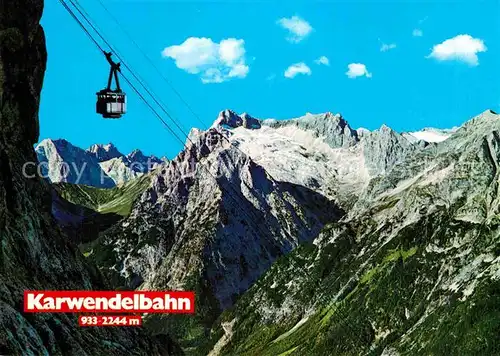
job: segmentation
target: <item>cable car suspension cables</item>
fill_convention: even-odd
[[[80,15],[97,34],[101,39],[123,64],[125,67],[131,74],[134,78],[142,87],[151,98],[167,116],[170,120],[182,134],[186,136],[185,131],[187,130],[181,126],[172,116],[166,109],[166,105],[158,100],[156,95],[153,91],[148,88],[147,84],[127,63],[122,57],[119,51],[114,48],[106,39],[97,25],[94,24],[94,22],[89,14],[77,0],[68,0],[73,5]],[[178,135],[174,134],[176,136]]]
[[[180,139],[175,132],[164,120],[161,116],[156,110],[145,98],[140,92],[125,75],[121,71],[121,75],[130,86],[138,95],[142,101],[146,104],[153,113],[163,124],[168,131],[178,139]],[[107,53],[86,27],[66,2],[65,0],[59,0],[59,1],[77,23],[96,46],[104,55]],[[92,28],[98,35],[104,43],[108,46],[110,50],[116,54],[116,52],[113,48],[104,38],[95,27],[90,22],[78,8],[76,4],[72,0],[68,0],[73,6],[81,15],[85,20],[86,22],[90,24]],[[127,69],[133,74],[133,73],[123,60],[117,55],[117,56],[124,64]]]
[[[142,49],[126,29],[121,24],[118,20],[108,9],[102,1],[103,0],[97,0],[103,8],[109,15],[122,31],[130,40],[143,56],[156,71],[165,82],[182,102],[191,113],[198,121],[202,126],[203,129],[206,125],[200,117],[183,97],[180,93],[168,79],[159,69],[152,60]]]
[[[91,34],[84,25],[74,13],[64,0],[59,0],[59,1],[62,5],[82,29],[91,40],[98,48],[102,53],[105,53],[104,49],[100,46],[100,45]]]

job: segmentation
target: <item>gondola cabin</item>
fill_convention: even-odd
[[[124,92],[108,91],[107,89],[103,89],[97,93],[96,112],[101,115],[105,118],[112,119],[117,119],[122,117],[126,112],[126,96]]]
[[[97,92],[96,112],[107,119],[117,119],[122,117],[126,112],[126,94],[121,90],[119,81],[118,72],[120,72],[120,63],[116,63],[111,59],[112,53],[103,52],[111,67],[108,79],[108,83],[107,87]],[[116,87],[115,91],[111,89],[113,78],[115,79]]]

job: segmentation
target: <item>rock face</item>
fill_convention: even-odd
[[[110,160],[114,158],[118,158],[123,156],[123,154],[119,152],[117,148],[111,143],[109,143],[104,145],[102,144],[95,144],[88,148],[86,151],[91,154],[94,155],[99,162],[102,162]]]
[[[371,176],[377,176],[385,173],[398,163],[402,162],[406,157],[421,149],[421,147],[413,143],[403,136],[397,133],[387,126],[383,125],[380,129],[370,132],[365,132],[362,137],[361,144],[366,167]]]
[[[487,111],[463,125],[446,140],[415,151],[383,174],[373,177],[347,215],[341,221],[326,226],[313,244],[305,244],[274,264],[238,301],[232,309],[225,312],[212,332],[211,355],[321,355],[330,354],[417,355],[442,354],[463,355],[495,355],[500,346],[497,317],[500,312],[500,223],[499,176],[500,148],[500,115]]]
[[[23,172],[25,162],[37,162],[33,146],[38,141],[38,107],[46,60],[44,33],[39,23],[43,8],[43,2],[39,0],[0,0],[0,207],[0,237],[1,241],[0,266],[0,355],[19,355],[169,355],[168,347],[159,347],[142,330],[106,329],[84,329],[78,327],[76,317],[64,314],[26,314],[22,312],[24,290],[70,289],[107,289],[95,267],[83,261],[83,257],[56,226],[51,213],[51,196],[48,183],[36,177],[35,167],[29,167]]]
[[[138,149],[127,155],[121,154],[113,144],[102,145],[96,144],[85,150],[75,146],[63,139],[56,140],[46,139],[37,145],[35,149],[39,163],[40,173],[52,183],[58,183],[63,182],[86,185],[102,188],[110,188],[128,181],[150,171],[164,161],[153,156],[146,156]]]
[[[216,120],[212,126],[213,127],[220,127],[232,129],[231,128],[243,127],[247,129],[257,129],[261,127],[261,123],[260,120],[256,119],[245,113],[241,115],[241,116],[230,110],[226,110],[221,112]]]
[[[301,129],[308,131],[312,131],[316,137],[325,137],[325,142],[333,148],[345,148],[354,146],[359,140],[357,132],[350,127],[340,114],[334,115],[330,113],[316,115],[308,114],[302,118],[287,120],[268,120],[264,121],[264,124],[276,128],[290,126],[296,126]]]

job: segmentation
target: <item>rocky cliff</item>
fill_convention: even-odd
[[[164,341],[161,347],[141,330],[109,329],[83,329],[78,327],[76,317],[64,314],[26,314],[22,312],[24,290],[69,289],[107,289],[96,268],[84,261],[83,257],[69,240],[56,226],[51,213],[51,196],[48,183],[36,177],[34,165],[23,171],[25,163],[38,161],[32,146],[38,141],[38,109],[47,56],[43,31],[39,23],[43,8],[43,0],[0,0],[0,241],[0,355],[169,355],[169,340]]]

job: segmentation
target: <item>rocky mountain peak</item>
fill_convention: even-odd
[[[354,146],[359,140],[357,132],[351,128],[346,120],[339,114],[326,113],[320,114],[313,114],[309,113],[304,116],[298,118],[287,120],[277,120],[271,119],[262,121],[261,124],[275,128],[296,127],[302,130],[311,132],[316,137],[320,137],[324,138],[325,142],[333,148],[348,147]]]
[[[413,144],[409,140],[386,125],[384,123],[379,129],[372,131],[363,131],[360,144],[362,146],[366,164],[372,176],[380,175],[385,173],[397,163],[403,161],[408,154],[420,149],[421,147]]]
[[[71,152],[73,153],[79,149],[68,141],[64,139],[44,139],[38,143],[35,147],[35,151],[40,155],[48,156],[52,155],[61,156],[65,152]]]
[[[40,146],[47,147],[52,147],[55,149],[65,149],[74,147],[72,144],[65,139],[43,139],[36,147]]]
[[[261,127],[260,120],[254,118],[247,113],[240,115],[231,110],[224,110],[219,113],[218,117],[213,124],[212,127],[219,127],[231,129],[242,127],[249,129],[257,129]]]
[[[240,116],[235,113],[234,111],[227,109],[220,112],[217,118],[214,122],[212,126],[212,127],[223,126],[227,126],[231,128],[235,128],[241,126],[242,121]]]
[[[370,130],[369,130],[365,128],[361,127],[356,130],[356,131],[358,135],[358,137],[360,137],[361,139],[362,136],[370,133]]]
[[[86,151],[95,156],[99,161],[100,162],[107,161],[114,158],[122,157],[124,155],[123,154],[119,152],[117,148],[111,143],[107,143],[109,144],[95,144],[89,147]]]
[[[344,126],[347,124],[347,120],[346,122],[343,117],[340,113],[335,114],[331,112],[327,112],[324,115],[326,120],[327,119],[331,119],[335,120],[339,122],[343,122]]]
[[[127,155],[127,158],[132,161],[143,161],[147,160],[147,158],[140,149],[136,149]]]
[[[390,133],[394,131],[390,128],[390,127],[385,124],[382,124],[380,128],[379,129],[380,132],[385,133]]]
[[[482,131],[487,130],[487,126],[490,125],[490,127],[497,126],[500,116],[492,110],[488,109],[473,118],[465,123],[460,129],[470,130],[471,129],[478,130]]]

